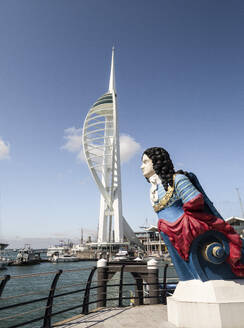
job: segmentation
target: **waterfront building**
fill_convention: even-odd
[[[242,238],[244,238],[244,218],[241,218],[233,216],[231,217],[226,219],[226,223],[227,221],[235,230],[240,236]]]
[[[156,226],[151,226],[149,227],[144,227],[144,230],[139,232],[135,232],[136,235],[142,244],[144,248],[145,255],[150,256],[157,257],[161,257],[165,254],[167,254],[167,248],[164,242],[161,238],[157,228]]]

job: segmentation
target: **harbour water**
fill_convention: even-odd
[[[60,277],[57,285],[56,294],[62,293],[73,290],[81,289],[85,288],[87,279],[92,268],[96,266],[96,262],[87,261],[81,262],[51,263],[47,262],[35,265],[25,266],[9,266],[7,270],[0,271],[0,276],[8,274],[12,277],[7,284],[0,300],[1,307],[10,304],[22,302],[48,296],[49,291],[51,284],[56,272],[60,269],[64,271]],[[41,315],[45,312],[46,301],[25,305],[23,312],[23,307],[16,308],[0,312],[0,318],[9,317],[9,319],[4,321],[0,320],[0,328],[7,328],[13,325]],[[53,313],[73,305],[82,304],[84,292],[81,292],[76,294],[60,297],[54,301]],[[53,323],[57,322],[81,313],[82,308],[80,308],[60,314],[52,318]],[[125,297],[131,296],[134,292],[134,287],[130,286],[124,290]],[[23,326],[27,328],[41,328],[42,321]],[[109,292],[111,297],[116,297],[118,294],[118,287],[112,287]],[[170,266],[168,272],[168,277],[176,278],[175,270]],[[130,274],[125,273],[125,282],[134,282]],[[164,264],[161,262],[159,278],[163,278],[163,272]],[[23,317],[11,318],[14,314],[20,314],[26,312]],[[96,289],[91,292],[91,299],[95,300],[96,294]],[[106,306],[115,306],[114,301],[110,301]],[[119,282],[119,276],[113,276],[113,284],[117,278]],[[129,305],[130,301],[125,299],[124,305]],[[39,273],[49,273],[46,275],[34,275]],[[96,274],[93,279],[95,285],[96,283]],[[10,296],[19,296],[11,300]],[[17,277],[27,275],[27,277],[19,278]],[[95,304],[92,305],[90,309],[95,308]]]

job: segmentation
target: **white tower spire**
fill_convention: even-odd
[[[116,48],[112,47],[112,52],[111,67],[110,75],[109,88],[108,92],[112,93],[114,91],[116,94],[115,82],[115,78],[114,63],[114,53],[115,49]]]

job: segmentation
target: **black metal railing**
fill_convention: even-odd
[[[61,318],[56,316],[72,311],[76,313],[86,315],[93,309],[99,306],[106,306],[110,301],[111,305],[121,307],[136,303],[138,305],[146,304],[148,300],[157,298],[157,303],[166,304],[166,296],[173,292],[177,281],[173,281],[173,284],[168,285],[167,280],[167,273],[168,265],[164,265],[163,277],[155,282],[145,282],[138,274],[134,273],[134,281],[128,278],[125,278],[126,264],[117,264],[117,268],[119,273],[119,279],[109,277],[110,263],[107,265],[105,278],[98,280],[95,276],[99,277],[96,266],[87,268],[83,268],[72,270],[61,270],[54,272],[50,272],[18,276],[4,275],[0,281],[0,328],[34,327],[33,324],[38,323],[37,327],[48,328],[52,328],[52,317]],[[10,281],[14,279],[21,279],[45,275],[54,275],[49,288],[41,291],[33,291],[16,295],[4,295]],[[68,284],[58,285],[60,278],[65,274],[69,274],[75,271],[82,271],[84,270],[90,271],[86,282],[82,281],[74,282]],[[42,294],[42,297],[31,298],[38,294]],[[78,296],[71,300],[70,297],[75,297],[76,294]],[[154,292],[148,293],[148,289]],[[17,313],[11,312],[17,309]],[[25,296],[30,299],[24,300]],[[1,317],[1,313],[6,314]],[[134,289],[134,293],[130,290]],[[20,302],[17,300],[21,298]],[[141,267],[137,266],[137,269]]]

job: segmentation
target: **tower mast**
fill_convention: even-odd
[[[110,74],[109,87],[108,92],[111,93],[114,91],[116,94],[115,82],[115,78],[114,61],[114,55],[115,49],[113,46],[112,50],[111,67]]]

